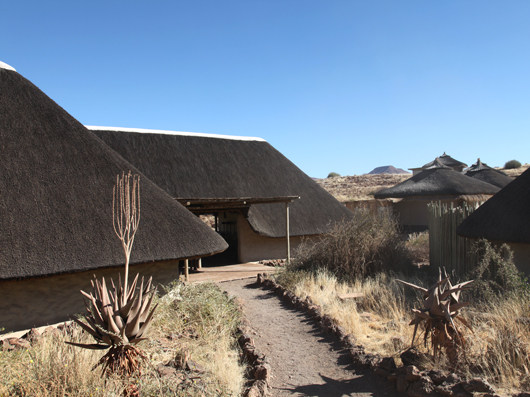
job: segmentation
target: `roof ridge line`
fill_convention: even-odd
[[[166,130],[146,129],[136,128],[116,127],[96,126],[92,126],[86,125],[84,126],[90,130],[99,131],[133,132],[134,133],[158,134],[169,135],[184,136],[212,138],[233,140],[248,141],[255,141],[266,142],[266,140],[262,138],[258,137],[253,137],[237,136],[207,133],[191,132],[176,131]]]
[[[16,72],[16,69],[4,62],[0,61],[0,69],[4,69],[14,71]]]

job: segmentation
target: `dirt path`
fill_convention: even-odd
[[[238,297],[242,302],[245,315],[255,333],[254,338],[255,346],[259,352],[265,354],[271,366],[272,379],[270,385],[271,396],[327,396],[331,397],[348,396],[398,396],[393,387],[382,379],[373,375],[356,372],[347,364],[347,360],[338,342],[328,335],[321,332],[317,326],[307,315],[287,306],[273,293],[255,286],[255,279],[247,279],[220,283],[220,287],[224,289],[231,295]]]

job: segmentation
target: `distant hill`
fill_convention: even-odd
[[[374,168],[371,172],[367,173],[372,175],[377,174],[409,174],[409,172],[400,168],[395,168],[394,166],[390,165],[388,166],[382,166]]]

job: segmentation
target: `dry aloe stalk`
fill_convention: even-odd
[[[93,368],[102,365],[102,372],[112,372],[124,377],[140,370],[140,360],[146,356],[135,346],[139,342],[146,339],[145,335],[151,322],[156,306],[150,311],[156,289],[151,287],[152,277],[144,284],[144,276],[137,289],[138,274],[130,286],[128,284],[129,261],[135,235],[138,228],[140,217],[140,196],[139,175],[132,175],[130,170],[128,174],[117,175],[116,184],[113,190],[113,220],[114,230],[122,244],[125,257],[125,276],[122,284],[120,275],[117,287],[111,279],[112,290],[108,289],[104,278],[100,281],[95,278],[91,281],[92,287],[92,292],[80,291],[84,295],[87,313],[84,317],[84,322],[79,319],[73,320],[78,324],[95,339],[97,343],[91,344],[86,344],[67,342],[72,345],[89,349],[110,349]]]

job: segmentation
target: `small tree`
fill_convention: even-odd
[[[334,172],[330,172],[327,177],[328,178],[332,178],[341,176],[339,175],[341,174]]]
[[[137,290],[138,274],[134,279],[130,287],[128,287],[128,279],[129,261],[135,235],[138,228],[140,217],[140,180],[138,175],[129,174],[117,174],[116,184],[113,190],[113,220],[114,230],[122,244],[125,257],[125,274],[123,284],[119,275],[117,288],[111,279],[112,292],[108,288],[104,278],[100,281],[95,278],[91,282],[93,292],[80,291],[86,299],[85,303],[87,314],[84,318],[85,322],[78,319],[73,320],[93,337],[97,343],[93,344],[68,343],[75,346],[91,349],[108,349],[107,353],[103,356],[95,366],[103,365],[103,373],[108,372],[115,373],[123,377],[140,370],[140,358],[145,358],[145,354],[134,345],[143,340],[151,322],[156,306],[149,312],[155,293],[156,289],[151,287],[152,277],[145,284],[143,276]]]
[[[519,168],[521,167],[521,163],[519,161],[515,160],[511,160],[507,162],[506,162],[504,166],[505,169],[514,169]]]

